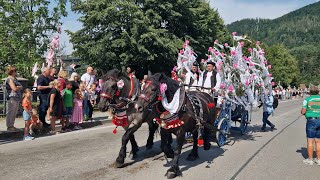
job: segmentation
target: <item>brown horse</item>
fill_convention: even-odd
[[[214,108],[207,105],[214,103],[213,98],[209,95],[205,93],[197,92],[188,92],[181,95],[179,100],[182,104],[181,108],[177,113],[179,120],[183,121],[183,124],[181,126],[174,128],[167,128],[163,130],[162,134],[165,134],[161,137],[170,137],[172,133],[176,135],[177,147],[174,153],[173,165],[169,168],[166,174],[167,178],[171,179],[182,174],[179,167],[179,159],[181,152],[182,146],[185,140],[185,133],[190,131],[193,135],[193,148],[187,159],[188,160],[194,160],[198,158],[198,133],[199,127],[203,127],[203,131],[204,149],[209,150],[211,145],[209,141],[210,128],[210,124],[213,124],[213,118]],[[140,97],[137,103],[136,108],[141,112],[143,111],[151,105],[161,101],[161,99],[156,97],[160,95],[160,84],[164,82],[167,86],[167,89],[165,95],[168,100],[168,103],[172,101],[175,93],[180,87],[178,83],[165,75],[157,73],[147,80],[147,84]],[[203,117],[199,117],[200,114]]]
[[[135,140],[134,136],[134,132],[139,129],[144,122],[147,122],[149,126],[149,136],[147,142],[146,149],[148,150],[152,148],[154,139],[154,135],[158,126],[157,124],[153,122],[153,119],[160,115],[153,111],[145,110],[145,111],[137,113],[134,107],[134,99],[140,95],[140,88],[139,83],[133,81],[125,74],[117,70],[111,70],[103,77],[104,81],[100,95],[101,98],[98,106],[101,111],[105,111],[110,107],[116,112],[120,112],[126,110],[128,117],[129,127],[124,127],[126,131],[122,137],[122,145],[118,157],[116,158],[115,167],[122,167],[124,164],[124,160],[126,156],[126,146],[129,140],[130,140],[132,147],[132,151],[133,157],[137,157],[138,146]],[[169,140],[166,142],[161,141],[161,147],[162,151],[165,151],[168,157],[173,157],[173,151],[171,147],[171,142],[170,138],[165,138]],[[120,90],[117,84],[122,80],[123,86]],[[133,88],[134,85],[137,88]]]

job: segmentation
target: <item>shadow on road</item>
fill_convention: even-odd
[[[131,154],[130,155],[131,148],[129,148],[128,147],[130,147],[130,143],[127,144],[127,152],[127,156],[125,160],[126,161],[128,161],[128,159],[131,159],[131,161],[126,163],[120,168],[124,168],[133,165],[146,159],[154,157],[161,154],[162,153],[160,149],[160,147],[161,141],[155,141],[152,149],[147,151],[146,150],[146,146],[143,146],[139,147],[139,150],[137,154],[139,156],[136,158],[132,159]],[[113,166],[113,164],[109,165],[112,166]],[[121,148],[117,149],[120,150],[120,149]],[[116,160],[116,157],[115,158]]]
[[[307,148],[303,147],[301,147],[301,149],[296,150],[296,152],[301,154],[301,155],[304,159],[308,158],[308,155]],[[314,157],[312,158],[316,158],[316,153],[314,153]]]
[[[231,146],[235,144],[236,142],[243,141],[248,141],[246,140],[252,141],[256,141],[256,138],[262,137],[259,135],[254,134],[257,132],[261,132],[261,125],[255,125],[253,126],[248,127],[246,134],[242,135],[239,131],[233,130],[230,131],[230,135],[228,137],[228,141],[227,139],[226,145],[230,145]],[[216,142],[215,137],[215,133],[212,133],[211,136],[211,142],[217,143]]]
[[[202,164],[206,164],[205,168],[210,168],[210,166],[216,158],[223,155],[226,149],[220,148],[217,146],[213,146],[209,149],[211,150],[206,151],[201,147],[199,147],[198,153],[200,158],[194,161],[188,161],[186,160],[187,156],[191,153],[191,149],[182,153],[180,157],[179,164],[180,167],[182,167],[181,169],[182,173],[184,171],[186,171],[194,167],[198,166]],[[166,167],[170,167],[172,164],[171,160],[169,163],[165,164]]]
[[[12,132],[8,131],[4,131],[0,133],[0,145],[19,141],[23,140],[24,129],[20,127],[19,131],[14,131]],[[83,129],[86,129],[95,127],[100,126],[107,123],[111,123],[109,121],[103,120],[101,119],[106,119],[101,117],[102,118],[94,118],[94,121],[86,121],[81,124],[80,124]],[[40,138],[49,136],[53,136],[47,133],[51,130],[49,129],[44,128],[42,131],[41,135],[36,135],[35,138]],[[62,124],[58,123],[56,125],[56,130],[59,131],[61,130],[61,125]],[[73,125],[70,125],[70,129],[73,129]],[[67,133],[69,132],[65,132],[63,133]]]
[[[210,164],[212,164],[214,159],[220,156],[222,156],[225,151],[224,149],[220,148],[217,146],[212,146],[210,150],[206,151],[201,147],[199,147],[198,151],[200,158],[195,161],[187,161],[186,159],[190,152],[191,154],[191,149],[181,153],[179,164],[181,168],[181,171],[185,171],[189,169],[197,166],[201,164],[207,163],[205,168],[210,168]],[[122,166],[122,168],[129,167],[137,163],[150,158],[153,158],[152,161],[158,161],[156,160],[164,161],[166,160],[163,154],[160,149],[160,145],[161,141],[156,141],[155,143],[154,141],[153,149],[146,151],[145,150],[145,146],[139,147],[138,157],[132,161],[128,160],[130,152],[127,152],[127,160],[125,161],[129,161]],[[182,149],[185,149],[192,148],[192,143],[188,143],[184,145]],[[168,159],[167,163],[163,165],[166,167],[170,167],[172,162],[172,159]],[[176,146],[175,141],[174,139],[172,146],[172,147],[175,151]],[[129,151],[131,150],[130,148]]]

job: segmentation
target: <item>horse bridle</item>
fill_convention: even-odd
[[[113,96],[111,96],[111,95],[104,92],[103,91],[100,95],[100,98],[110,99],[108,100],[112,99],[112,97],[114,97],[116,93],[116,91],[113,95]],[[110,79],[116,81],[114,82],[118,82],[118,79],[113,77],[107,77],[107,81]]]
[[[124,98],[119,96],[120,97],[118,97],[121,102],[117,104],[111,104],[110,102],[106,105],[108,106],[115,109],[124,109],[128,108],[125,106],[130,103],[125,103],[125,102],[121,100],[126,99],[128,98]],[[113,98],[113,97],[117,96],[116,93],[119,92],[120,94],[121,90],[121,89],[117,88],[119,89],[115,91],[112,95],[112,97],[110,94],[103,92],[100,94],[100,97],[108,100],[112,100]],[[119,79],[112,77],[107,77],[107,82],[110,79],[115,81],[116,82],[120,81],[119,80]]]
[[[149,110],[152,110],[154,105],[155,105],[161,101],[157,100],[154,100],[158,97],[161,96],[158,87],[155,94],[154,92],[154,95],[151,97],[149,97],[145,94],[141,94],[138,98],[143,100],[149,104],[145,107]],[[149,87],[152,82],[153,81],[147,81],[145,89]],[[150,102],[152,102],[155,101],[154,104],[153,102],[151,105]]]

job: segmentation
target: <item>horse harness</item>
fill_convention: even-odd
[[[113,101],[117,104],[113,104],[109,103],[108,106],[112,108],[113,112],[112,112],[114,116],[113,115],[112,123],[117,126],[116,127],[113,131],[114,135],[118,131],[116,130],[118,126],[127,126],[129,125],[128,120],[128,116],[126,111],[128,108],[130,104],[134,103],[140,91],[138,90],[140,90],[139,85],[134,81],[138,81],[131,75],[129,75],[131,87],[129,93],[128,97],[121,97],[120,94],[122,88],[119,87],[118,84],[121,80],[111,77],[107,77],[117,82],[118,89],[117,90],[113,96],[109,95],[105,93],[100,94],[101,98],[113,99],[110,97],[114,97],[116,96],[120,102],[121,103],[116,103],[116,100]]]
[[[153,102],[158,95],[158,99],[158,100],[151,104],[147,106],[148,110],[151,111],[155,108],[152,108],[156,105],[155,109],[157,113],[161,114],[160,115],[160,118],[155,118],[155,121],[162,127],[166,129],[169,129],[178,127],[184,124],[184,122],[179,119],[179,114],[181,111],[185,112],[186,110],[186,101],[185,96],[187,96],[192,106],[196,121],[197,121],[197,127],[202,128],[204,123],[203,116],[203,107],[200,99],[196,96],[185,92],[184,88],[180,88],[180,96],[179,98],[181,103],[180,103],[178,108],[177,113],[171,114],[168,111],[162,112],[159,109],[158,104],[162,99],[159,98],[161,96],[159,90],[157,89],[156,93],[151,97],[150,98],[145,95],[146,94],[142,94],[138,97],[148,102]],[[146,83],[146,88],[151,84],[151,80]],[[196,110],[199,109],[198,111]]]
[[[129,76],[130,80],[130,84],[131,86],[128,97],[122,97],[121,98],[120,93],[122,89],[118,87],[117,91],[113,95],[113,96],[117,96],[119,101],[122,101],[119,103],[113,104],[109,103],[108,106],[114,109],[114,111],[118,111],[122,112],[126,110],[130,104],[134,103],[134,102],[137,98],[140,91],[139,92],[139,87],[137,83],[135,82],[136,80],[134,76],[130,74]],[[101,92],[100,97],[104,98],[111,99],[112,96],[108,94],[104,93],[102,93]],[[119,82],[121,79],[120,80],[113,77],[108,77],[108,79],[111,79],[117,82]]]
[[[203,114],[203,108],[200,98],[199,98],[195,95],[187,93],[186,94],[186,95],[188,98],[192,106],[196,121],[197,121],[197,125],[199,128],[203,128],[204,119]],[[198,111],[196,110],[199,109]]]

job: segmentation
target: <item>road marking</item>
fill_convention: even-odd
[[[272,141],[277,137],[289,127],[300,119],[301,116],[302,118],[302,115],[300,115],[300,116],[289,124],[274,136],[268,141],[252,155],[240,168],[230,179],[230,180],[234,180],[244,169],[262,150]],[[289,111],[276,117],[277,118],[289,113],[291,113],[291,111],[294,111],[292,110],[290,111]],[[293,109],[295,110],[297,109]]]

